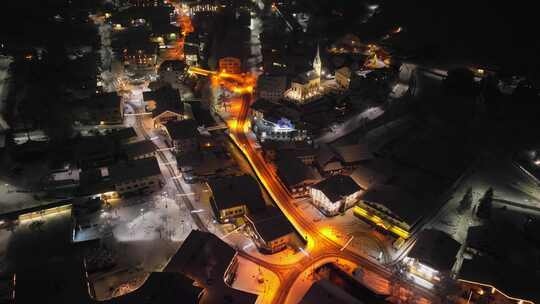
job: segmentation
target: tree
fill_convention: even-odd
[[[461,215],[462,214],[466,211],[469,210],[472,204],[472,198],[473,200],[472,193],[472,189],[473,188],[469,187],[466,192],[462,199],[459,203],[458,211]]]
[[[491,217],[491,213],[493,197],[493,188],[490,187],[485,193],[483,197],[480,199],[477,211],[477,215],[479,218],[488,219]]]

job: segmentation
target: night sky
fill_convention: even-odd
[[[500,67],[523,69],[530,71],[536,69],[540,61],[538,54],[540,47],[540,40],[538,36],[538,11],[532,7],[533,1],[472,1],[456,0],[454,1],[387,1],[382,13],[385,20],[396,20],[406,26],[412,39],[420,44],[429,44],[440,46],[441,55],[458,60],[467,60],[499,65]]]

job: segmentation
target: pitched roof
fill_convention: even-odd
[[[224,279],[224,275],[236,256],[236,251],[223,241],[213,234],[196,230],[192,230],[181,246],[162,272],[181,272],[198,282],[198,286],[203,286],[205,290],[199,303],[231,303],[246,304],[255,303],[257,296],[249,293],[234,289],[225,284]]]
[[[112,183],[106,177],[102,175],[102,171],[99,169],[88,169],[80,172],[79,177],[79,194],[84,195],[93,195],[99,193],[103,193],[108,192],[114,190]]]
[[[112,304],[128,304],[139,303],[168,304],[177,303],[179,298],[185,303],[197,303],[202,288],[194,285],[194,281],[182,274],[178,273],[152,272],[141,287],[125,295],[101,302],[97,302],[95,303]]]
[[[436,270],[441,271],[450,271],[452,268],[456,260],[456,256],[461,246],[461,244],[455,240],[449,235],[441,231],[434,229],[428,229],[421,231],[414,246],[407,256],[409,257],[418,259],[421,263],[431,267]]]
[[[366,160],[373,159],[374,157],[366,145],[353,144],[351,145],[347,145],[334,147],[333,149],[339,158],[345,163],[353,163]]]
[[[197,279],[204,279],[197,276],[209,276],[204,269],[208,266],[212,266],[216,276],[222,276],[235,254],[235,250],[226,243],[220,239],[214,234],[197,230],[192,230],[181,246],[166,266],[163,272],[179,272],[196,275]]]
[[[143,92],[143,98],[145,102],[151,101],[155,101],[155,109],[152,110],[152,116],[155,117],[167,111],[169,111],[180,114],[184,114],[184,105],[181,100],[181,97],[178,90],[173,88],[169,85],[160,88],[154,91],[147,92]]]
[[[144,140],[137,142],[124,145],[123,146],[123,150],[127,157],[131,159],[136,157],[154,152],[156,147],[155,146],[152,141],[148,140]]]
[[[367,189],[371,187],[371,185],[378,184],[383,184],[389,181],[392,176],[391,164],[380,160],[370,161],[369,163],[360,165],[351,173],[351,178],[353,178],[357,184],[361,186],[362,188]]]
[[[265,241],[271,241],[286,235],[295,232],[294,228],[288,220],[282,213],[280,210],[275,207],[269,207],[263,211],[246,215],[246,218],[254,225],[256,230],[261,237]]]
[[[378,184],[374,184],[360,196],[360,200],[364,201],[367,203],[373,203],[381,205],[388,209],[392,214],[394,216],[404,221],[412,226],[424,215],[422,211],[414,207],[419,207],[418,201],[408,193],[399,188],[391,186]]]
[[[265,208],[265,203],[261,195],[261,192],[258,184],[254,178],[248,175],[242,175],[240,176],[231,176],[208,180],[208,183],[212,191],[214,199],[212,202],[212,207],[216,215],[221,210],[246,204],[250,212],[254,212]]]
[[[342,175],[333,175],[326,179],[312,186],[312,187],[317,189],[324,193],[327,198],[332,202],[336,202],[342,198],[342,197],[350,195],[357,192],[361,190],[361,189],[354,181],[350,176]]]
[[[317,177],[312,170],[299,159],[293,156],[285,155],[284,157],[280,157],[275,163],[277,170],[277,174],[282,182],[287,186],[290,187],[297,185],[304,182],[312,180],[312,181],[317,180]]]
[[[511,264],[489,256],[474,256],[474,259],[464,259],[458,277],[460,279],[492,285],[501,291],[510,296],[532,301],[538,303],[540,300],[540,290],[537,283],[540,279],[540,274],[529,266],[517,265]]]
[[[362,304],[362,302],[348,293],[348,292],[333,283],[327,279],[324,279],[314,282],[299,303],[300,304],[332,304],[336,303],[349,304]]]
[[[110,167],[109,170],[112,183],[121,183],[127,181],[148,177],[153,176],[160,175],[161,173],[157,159],[154,156],[149,158],[141,159],[128,162],[124,163],[119,163]]]
[[[337,156],[334,151],[332,151],[328,145],[322,144],[320,146],[316,156],[316,163],[321,167],[323,167],[328,163],[337,158]]]
[[[168,133],[172,140],[188,139],[192,138],[197,137],[199,133],[197,127],[197,122],[191,118],[186,120],[176,120],[170,121],[165,124],[165,129],[166,127]]]

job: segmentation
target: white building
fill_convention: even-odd
[[[333,216],[343,212],[355,205],[362,190],[350,176],[340,175],[334,175],[312,186],[310,190],[310,197],[311,195],[313,205],[317,207],[322,213],[328,216]]]

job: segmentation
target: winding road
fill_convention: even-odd
[[[392,270],[365,257],[346,249],[342,251],[342,246],[330,237],[321,232],[319,228],[305,216],[301,212],[293,203],[293,200],[261,156],[250,143],[246,135],[247,129],[246,123],[253,97],[251,94],[243,94],[241,109],[236,122],[231,123],[229,136],[246,158],[262,184],[275,202],[306,242],[306,257],[301,260],[287,265],[277,265],[264,262],[250,256],[249,259],[275,272],[280,279],[281,284],[271,303],[286,303],[291,289],[300,276],[313,265],[318,264],[322,261],[330,258],[341,259],[357,264],[361,268],[376,274],[381,280],[363,281],[365,285],[376,291],[381,282],[390,282],[392,286],[397,287],[411,291],[415,299],[424,299],[432,303],[438,303],[439,299],[431,291],[416,285],[406,280],[398,278]]]

